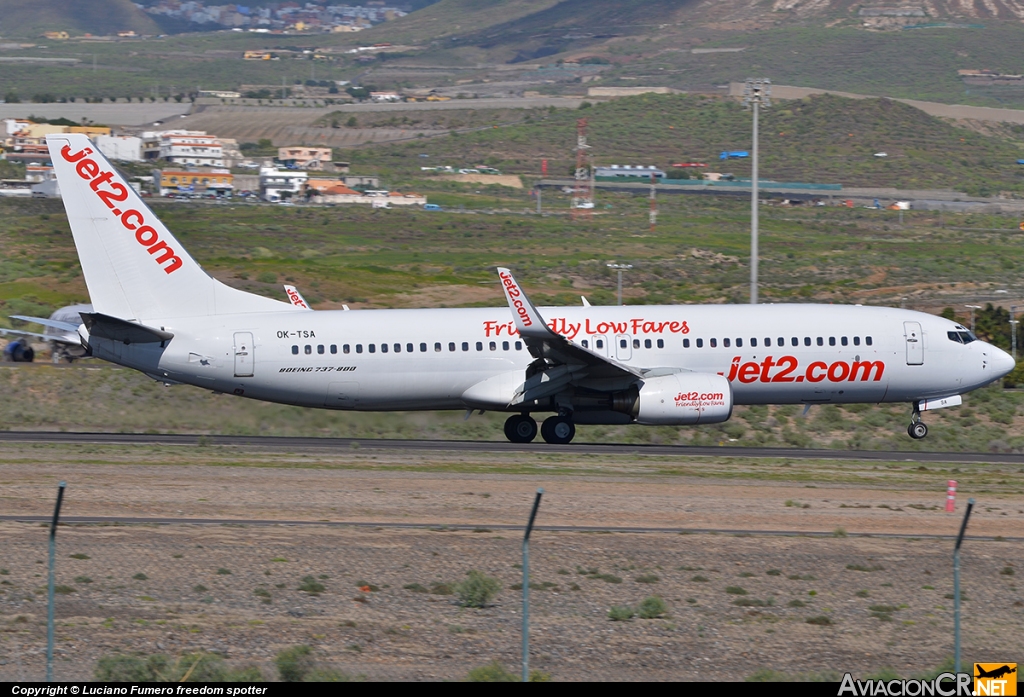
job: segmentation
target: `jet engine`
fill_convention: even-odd
[[[687,425],[720,423],[730,419],[734,399],[728,379],[717,374],[686,372],[645,379],[639,388],[615,395],[613,399],[613,409],[630,415],[636,423],[648,425]]]

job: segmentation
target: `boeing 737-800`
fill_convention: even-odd
[[[369,411],[426,410],[488,410],[509,412],[504,433],[513,442],[533,441],[539,428],[531,413],[551,413],[539,431],[548,443],[570,443],[577,424],[693,425],[726,422],[735,404],[801,404],[906,402],[911,405],[910,436],[921,439],[928,433],[920,412],[961,403],[961,395],[1005,376],[1015,366],[1012,358],[955,322],[919,312],[888,308],[832,305],[732,305],[535,307],[507,268],[496,270],[509,308],[316,311],[234,289],[209,276],[83,134],[57,134],[46,137],[93,307],[77,331],[91,354],[170,383],[184,383],[243,397],[308,407]]]

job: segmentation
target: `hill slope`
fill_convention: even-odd
[[[1009,191],[1024,193],[1024,173],[1016,161],[1021,155],[1020,144],[961,129],[909,106],[886,99],[853,100],[827,95],[804,100],[779,102],[761,117],[762,177],[779,181],[838,182],[850,186],[894,186],[907,189],[950,188],[981,194]],[[723,150],[750,148],[751,116],[734,100],[678,95],[645,95],[615,100],[586,109],[549,113],[531,123],[462,134],[401,146],[376,147],[350,153],[353,160],[416,170],[422,163],[419,153],[429,154],[431,163],[469,166],[482,161],[507,171],[539,175],[541,159],[547,159],[552,176],[567,176],[574,165],[575,118],[586,115],[589,123],[589,140],[595,164],[655,164],[664,168],[677,161],[697,160],[708,163],[711,170],[749,176],[749,161],[735,160],[719,164],[717,154]],[[874,157],[878,151],[888,152],[888,158]]]
[[[46,31],[66,31],[73,35],[89,33],[96,35],[108,35],[123,31],[133,30],[141,34],[159,34],[158,26],[129,0],[75,0],[71,2],[56,0],[0,0],[0,36],[34,38]]]

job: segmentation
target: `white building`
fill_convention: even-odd
[[[143,142],[141,138],[134,136],[122,136],[98,135],[95,140],[97,146],[103,155],[112,160],[135,162],[143,161]]]
[[[216,167],[225,167],[222,145],[215,136],[203,133],[182,131],[168,131],[160,134],[159,158],[174,164]]]
[[[308,176],[308,172],[302,171],[279,170],[272,168],[261,168],[260,173],[260,196],[267,201],[276,202],[288,199],[298,199],[303,193]]]

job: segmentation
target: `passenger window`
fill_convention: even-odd
[[[298,345],[293,345],[292,348],[292,353],[293,355],[297,355],[299,353],[299,349]],[[951,335],[956,333],[950,332]]]
[[[777,346],[781,347],[785,347],[785,342],[784,337],[779,337],[777,340]]]
[[[451,352],[455,352],[456,350],[456,343],[454,342],[450,342],[449,345],[449,351]]]
[[[476,342],[476,350],[478,351],[482,351],[483,349],[483,343],[481,342]]]
[[[376,349],[375,344],[369,344],[368,347],[368,352],[372,354],[375,353]]]
[[[688,338],[684,338],[683,341],[683,347],[685,348],[689,348],[690,346],[690,341]]]
[[[841,343],[843,346],[847,346],[848,344],[848,339],[846,336],[842,336],[844,337],[841,337]]]
[[[308,355],[312,354],[312,349],[311,345],[305,345],[304,348],[304,353]]]
[[[657,342],[657,346],[660,350],[664,348],[664,340],[662,339],[658,339]]]
[[[620,339],[620,348],[626,348],[628,347],[628,343],[626,339]]]
[[[729,349],[731,342],[729,338],[725,338],[724,340],[723,338],[723,346]]]
[[[765,347],[769,347],[772,345],[770,337],[766,337],[764,343]]]
[[[503,341],[502,344],[502,349],[503,351],[507,351],[510,349],[510,345],[508,341]]]
[[[853,342],[854,346],[859,346],[860,344],[860,338],[859,336],[855,336],[854,338],[853,336]]]
[[[381,352],[384,353],[388,353],[389,348],[387,344],[386,343],[382,343],[381,348]],[[373,346],[371,343],[371,354],[373,351]]]
[[[741,338],[737,338],[736,341],[736,347],[738,348],[742,348],[743,346],[743,339]]]
[[[804,340],[804,345],[807,346],[811,346],[811,338],[809,337],[805,337]]]
[[[425,343],[420,343],[420,349],[419,347],[420,352],[427,352],[427,344]]]
[[[362,354],[363,352],[363,345],[359,344],[356,344],[356,353],[358,354]]]
[[[495,351],[496,349],[496,342],[492,341],[490,342],[489,343],[489,348],[491,351]]]
[[[639,349],[640,347],[640,340],[638,339],[633,339],[633,348],[635,349]]]
[[[318,345],[317,348],[317,353],[319,354],[323,354],[325,353],[325,349],[324,345]]]
[[[518,351],[522,349],[522,342],[518,341],[517,340],[514,344],[514,347],[517,352]]]
[[[401,352],[401,344],[396,342],[393,346],[393,350],[396,354]]]
[[[647,339],[645,340],[644,341],[644,347],[649,349],[652,348],[652,340],[648,339]]]
[[[702,348],[703,346],[703,339],[699,338],[697,339],[696,340],[696,348]]]
[[[756,338],[751,338],[750,343],[751,347],[752,347],[756,348],[758,344]]]
[[[414,352],[414,344],[410,343],[406,343],[406,351],[410,353]]]
[[[792,337],[791,340],[791,345],[795,347],[799,345],[799,341],[798,337]]]
[[[439,342],[435,342],[434,347],[434,351],[437,352],[441,352],[442,350],[442,344]]]
[[[346,344],[342,346],[342,349],[344,354],[349,354],[350,352],[350,345]]]
[[[337,349],[337,345],[332,344],[330,347],[330,353],[333,354],[337,354],[338,350]]]
[[[596,346],[599,350],[604,348],[604,340],[600,339],[596,340]]]
[[[466,352],[470,350],[469,342],[462,342],[462,351]]]
[[[817,336],[816,341],[817,346],[823,346],[824,342],[823,337],[818,337]]]
[[[584,348],[589,348],[589,344],[588,340],[584,339],[581,343]]]
[[[873,344],[872,337],[868,336],[866,338],[865,336],[865,341],[866,345],[870,346]]]
[[[836,345],[836,341],[835,337],[829,337],[829,346],[834,346]]]

